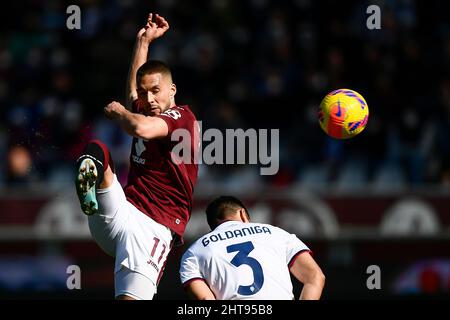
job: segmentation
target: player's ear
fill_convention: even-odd
[[[176,86],[173,82],[171,85],[170,91],[170,95],[172,99],[176,94],[177,91]]]
[[[240,208],[239,211],[240,217],[242,222],[246,223],[250,222],[249,218],[245,210],[246,209]]]

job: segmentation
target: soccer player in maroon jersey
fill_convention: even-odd
[[[199,126],[194,115],[189,107],[175,104],[176,85],[172,82],[171,70],[161,61],[147,60],[149,45],[169,29],[169,24],[162,16],[149,14],[147,25],[138,32],[127,83],[127,100],[126,107],[115,101],[108,104],[103,110],[108,118],[117,122],[133,139],[130,158],[130,168],[127,185],[123,188],[117,180],[111,155],[106,146],[98,140],[90,141],[77,161],[77,175],[75,183],[82,210],[88,217],[91,234],[101,248],[110,255],[115,257],[115,298],[120,299],[152,299],[163,271],[168,254],[174,242],[182,243],[182,237],[191,213],[193,190],[197,179],[198,167],[194,160],[198,151]],[[174,161],[172,149],[180,141],[172,141],[171,136],[176,129],[188,130],[191,139],[181,143],[187,143],[191,151],[191,161]]]

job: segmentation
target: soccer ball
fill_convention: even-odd
[[[339,89],[329,93],[321,102],[318,117],[321,128],[330,136],[336,139],[346,139],[351,138],[363,131],[367,123],[369,114],[368,106],[365,100],[360,94],[355,91],[347,89]]]

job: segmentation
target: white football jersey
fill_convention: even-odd
[[[294,235],[272,225],[256,223],[245,223],[238,221],[228,221],[219,225],[216,229],[202,237],[194,243],[190,247],[184,254],[181,261],[180,272],[181,282],[185,285],[195,279],[203,279],[209,286],[218,300],[275,300],[279,299],[288,300],[294,299],[293,288],[290,277],[289,268],[297,255],[305,251],[310,251],[308,247]]]

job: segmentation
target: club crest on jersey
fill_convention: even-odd
[[[165,111],[161,114],[161,115],[170,117],[176,120],[180,118],[181,118],[181,113],[177,110],[173,109],[169,109]]]

